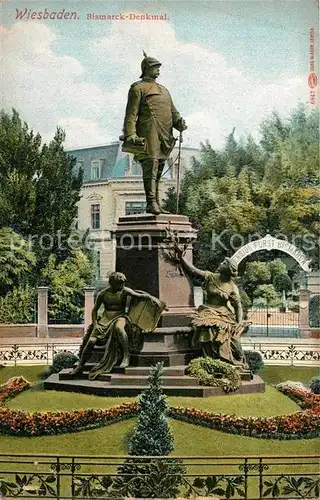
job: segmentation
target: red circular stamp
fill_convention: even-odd
[[[317,86],[318,78],[316,74],[314,73],[310,73],[308,77],[308,84],[311,89],[315,88]]]

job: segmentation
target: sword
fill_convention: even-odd
[[[181,145],[183,140],[182,137],[182,131],[180,131],[179,138],[178,155],[178,159],[177,178],[177,191],[176,210],[176,214],[178,214],[179,208],[180,187],[180,173],[181,153]]]

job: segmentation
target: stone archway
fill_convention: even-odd
[[[272,237],[269,233],[265,237],[251,242],[245,245],[235,252],[231,258],[232,262],[237,265],[248,256],[261,250],[268,250],[266,251],[277,250],[283,252],[291,256],[300,266],[303,271],[308,272],[312,271],[310,266],[311,260],[299,249],[294,245],[284,240],[279,239]],[[308,309],[309,297],[309,291],[301,288],[299,302],[300,311],[298,320],[301,337],[309,337],[311,336],[309,324],[309,313]]]
[[[251,242],[245,245],[238,250],[232,255],[231,259],[237,266],[244,259],[249,255],[255,252],[262,250],[278,250],[286,253],[296,260],[302,269],[307,272],[311,271],[310,263],[311,261],[304,253],[294,245],[284,240],[279,239],[272,237],[269,233],[266,236],[260,239]]]

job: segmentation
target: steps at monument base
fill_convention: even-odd
[[[148,375],[122,375],[112,374],[110,382],[111,386],[118,385],[136,385],[148,386]],[[161,376],[161,382],[163,386],[173,387],[174,386],[198,386],[198,381],[194,378],[190,377],[184,375],[184,376]]]
[[[131,366],[126,368],[114,367],[112,370],[112,374],[118,373],[116,374],[137,375],[150,375],[151,367],[147,366],[133,367]],[[187,365],[176,365],[174,366],[167,366],[163,367],[163,371],[164,375],[169,376],[181,376],[185,375],[185,372],[187,368]],[[85,372],[89,372],[95,366],[95,363],[89,363],[91,362],[85,364]],[[60,371],[60,374],[69,373],[72,369],[65,369]],[[75,367],[79,364],[75,362],[74,367]]]
[[[59,374],[51,374],[44,382],[44,390],[56,390],[107,396],[132,397],[137,396],[149,386],[146,385],[111,385],[109,381],[95,380],[91,381],[83,379],[59,380]],[[209,387],[192,385],[192,386],[185,385],[177,386],[164,386],[162,387],[164,393],[169,396],[200,397],[220,396],[229,394],[219,387]],[[259,376],[255,375],[252,381],[243,381],[239,389],[235,392],[230,394],[235,395],[239,394],[260,393],[265,392],[265,382]]]
[[[149,375],[151,371],[151,366],[144,366],[136,367],[130,366],[126,368],[121,368],[116,366],[112,370],[112,374],[117,373],[117,374],[136,375]],[[187,369],[187,365],[176,365],[174,366],[167,366],[163,367],[163,371],[164,375],[172,376],[176,376],[180,375],[181,376],[185,375],[185,370]],[[95,363],[89,363],[91,362],[85,364],[85,370],[88,371],[92,369],[95,365]],[[76,363],[74,366],[78,365]]]
[[[149,372],[145,371],[146,372],[143,374],[117,373],[99,374],[95,380],[109,382],[112,386],[117,385],[135,385],[139,386],[142,385],[146,387],[148,384]],[[183,373],[176,375],[169,375],[165,374],[161,378],[163,385],[169,386],[173,386],[190,385],[188,386],[198,385],[197,380],[194,378],[187,376]],[[72,369],[64,369],[59,372],[59,380],[80,380],[80,378],[76,379],[71,375]],[[89,380],[89,370],[85,370],[81,375],[81,379],[88,380]]]
[[[149,367],[149,368],[159,362],[163,363],[164,367],[168,367],[180,366],[184,364],[188,364],[194,356],[192,352],[186,351],[187,352],[173,353],[170,352],[156,355],[151,353],[133,354],[131,356],[131,362],[132,366],[139,367]]]
[[[75,378],[71,375],[72,369],[64,369],[60,371],[58,375],[60,380],[80,380],[80,378]],[[106,382],[110,382],[112,374],[100,374],[97,378],[96,380],[101,380]],[[81,380],[89,380],[89,370],[86,369],[81,375]]]
[[[184,376],[187,368],[187,365],[178,365],[174,366],[167,366],[163,367],[163,374],[166,376]],[[151,370],[151,368],[147,366],[142,366],[140,367],[129,367],[124,370],[125,375],[149,375]],[[119,373],[121,372],[117,372],[117,368],[115,368],[113,373]]]
[[[138,385],[147,385],[150,372],[150,367],[131,367],[125,368],[115,367],[111,373],[102,373],[95,379],[98,380],[109,382],[113,385],[129,385],[133,384]],[[182,366],[168,367],[164,367],[164,372],[162,378],[162,384],[170,386],[183,385],[197,385],[195,378],[186,375],[187,365],[180,365]],[[71,376],[72,368],[59,371],[59,380],[71,380],[75,379]],[[89,380],[89,372],[94,365],[92,362],[85,365],[85,369],[80,378],[82,379]],[[251,381],[251,373],[248,371],[241,374],[241,381]]]

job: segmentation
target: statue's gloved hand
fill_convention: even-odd
[[[187,129],[187,126],[185,120],[181,117],[177,122],[175,126],[175,127],[178,131],[182,132]]]
[[[126,141],[129,142],[130,142],[134,143],[139,142],[140,137],[135,134],[133,134],[131,135],[126,137]]]

